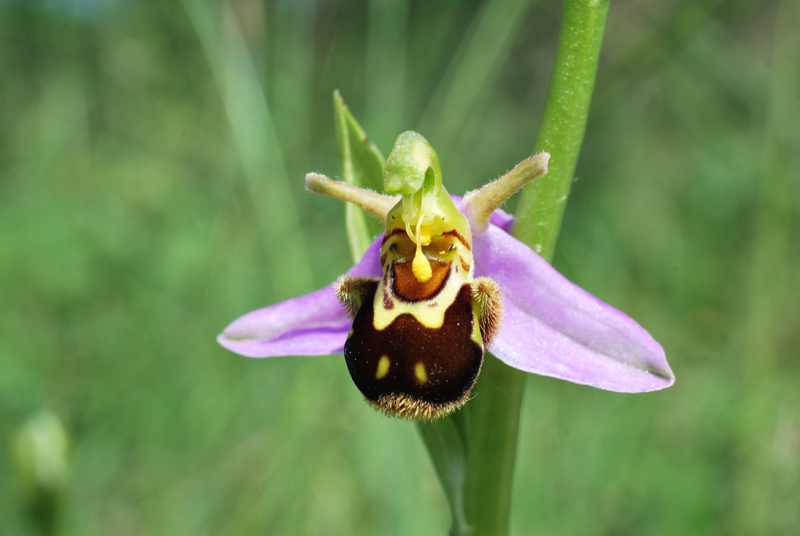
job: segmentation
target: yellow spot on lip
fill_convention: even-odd
[[[415,365],[415,374],[417,378],[420,382],[424,383],[428,381],[428,376],[423,362],[417,362]]]
[[[376,379],[381,379],[385,377],[388,373],[390,365],[390,360],[388,356],[384,355],[379,359],[377,370],[375,375]]]

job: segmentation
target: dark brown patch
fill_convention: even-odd
[[[407,234],[404,228],[399,227],[391,230],[391,231],[386,232],[382,241],[382,244],[386,242],[388,239],[397,234]]]
[[[406,301],[413,302],[428,299],[438,294],[445,285],[449,275],[449,270],[450,264],[429,259],[432,271],[432,276],[427,282],[423,283],[419,282],[413,274],[412,261],[406,262],[397,262],[392,264],[392,285],[394,294],[398,297]]]
[[[464,270],[464,271],[468,273],[469,271],[470,266],[469,265],[462,257],[460,260],[461,261],[461,265]]]
[[[479,374],[483,360],[483,349],[471,339],[474,322],[472,308],[470,284],[463,284],[456,299],[446,312],[443,327],[436,329],[427,328],[410,314],[401,314],[385,330],[377,331],[373,323],[373,301],[367,296],[353,323],[353,328],[344,348],[345,359],[350,373],[356,385],[371,404],[388,414],[408,418],[437,418],[455,409],[466,400]],[[380,379],[375,378],[378,364],[383,355],[390,357],[391,364],[386,375]],[[415,374],[416,363],[423,363],[427,374],[427,381],[421,383]]]
[[[394,304],[388,288],[384,286],[382,299],[383,301],[383,305],[385,309],[390,310],[393,308]]]
[[[466,241],[457,231],[453,230],[445,232],[441,235],[444,236],[454,236],[457,240],[461,242],[467,250],[471,251],[471,244]]]

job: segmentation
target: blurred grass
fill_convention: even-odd
[[[0,1],[0,353],[0,533],[27,534],[7,440],[28,415],[48,406],[65,418],[73,440],[73,470],[63,534],[445,534],[448,526],[445,501],[413,426],[381,417],[362,402],[339,357],[249,360],[217,348],[213,336],[242,312],[326,285],[349,266],[341,205],[302,191],[305,171],[337,172],[330,93],[337,87],[384,154],[402,129],[421,129],[439,153],[449,189],[458,194],[508,170],[531,150],[551,66],[561,4],[544,2],[257,2],[196,3]],[[789,0],[778,17],[778,2],[649,0],[635,3],[612,2],[593,108],[555,263],[569,278],[638,319],[665,347],[679,381],[673,389],[648,395],[617,395],[539,377],[529,378],[512,521],[515,534],[796,534],[800,529],[800,366],[800,253],[798,231],[800,125],[796,117],[799,55],[797,39],[775,37],[777,20],[796,28],[800,15]]]

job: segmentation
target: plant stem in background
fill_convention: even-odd
[[[547,260],[551,260],[585,129],[609,5],[609,1],[565,0],[556,57],[540,130],[534,153],[549,152],[552,156],[549,173],[527,187],[521,200],[514,230],[515,236],[530,246]],[[454,522],[451,534],[470,534],[475,536],[508,534],[513,474],[525,374],[491,358],[486,360],[471,401],[462,411],[465,424],[466,470],[463,497],[468,530]]]

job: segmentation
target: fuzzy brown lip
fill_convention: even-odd
[[[351,335],[346,342],[344,352],[348,368],[355,384],[370,403],[385,413],[404,418],[434,418],[451,412],[466,400],[479,374],[483,360],[483,348],[471,338],[474,322],[470,285],[465,283],[445,314],[443,326],[436,328],[427,328],[411,314],[401,314],[384,330],[377,330],[373,324],[374,307],[372,297],[377,289],[377,280],[371,288],[355,318]],[[421,365],[425,372],[421,379],[416,369]],[[384,355],[390,362],[381,367]]]

